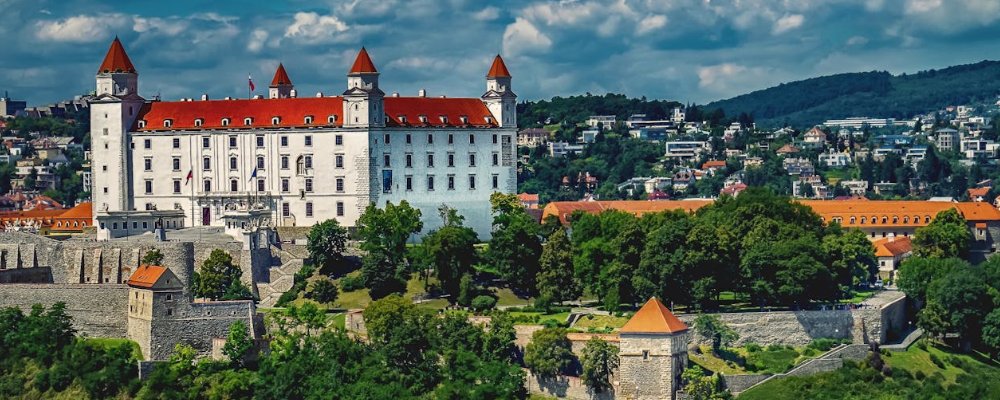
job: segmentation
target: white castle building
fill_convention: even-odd
[[[489,197],[493,192],[516,193],[516,96],[511,89],[511,77],[499,54],[486,77],[486,91],[481,98],[429,98],[422,93],[417,97],[386,96],[379,86],[379,73],[363,47],[347,75],[346,90],[339,96],[299,97],[283,65],[279,65],[266,98],[210,100],[206,97],[170,102],[145,99],[138,94],[138,73],[116,37],[98,71],[96,97],[91,106],[94,217],[100,240],[152,231],[157,225],[167,229],[205,225],[247,230],[257,226],[308,226],[331,218],[346,226],[352,227],[367,206],[406,201],[422,211],[425,232],[441,224],[437,209],[444,204],[457,210],[482,238],[489,237],[491,222]]]

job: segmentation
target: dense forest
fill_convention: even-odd
[[[839,74],[786,83],[770,88],[711,103],[703,107],[708,110],[721,109],[727,115],[735,115],[744,112],[753,116],[756,122],[769,126],[789,125],[799,127],[809,126],[829,119],[856,116],[910,118],[917,114],[933,111],[948,105],[958,105],[980,100],[993,100],[1000,92],[1000,61],[983,61],[978,63],[948,67],[943,69],[922,71],[915,74],[903,74],[894,76],[884,71]]]
[[[671,109],[683,105],[679,102],[663,100],[648,100],[644,98],[629,98],[625,95],[609,93],[602,96],[596,96],[588,93],[584,95],[565,97],[554,97],[550,100],[529,101],[519,104],[517,108],[519,124],[526,127],[544,125],[564,122],[582,122],[592,115],[615,115],[622,120],[633,114],[646,114],[648,119],[662,119],[670,116]]]

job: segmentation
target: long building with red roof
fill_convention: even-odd
[[[493,192],[514,193],[516,189],[516,96],[511,89],[511,73],[500,56],[494,57],[485,78],[485,94],[473,98],[429,97],[422,89],[418,96],[385,95],[379,84],[380,74],[369,50],[362,47],[347,73],[344,91],[335,95],[300,96],[293,83],[294,69],[279,63],[264,97],[208,99],[208,95],[176,101],[147,100],[139,95],[138,70],[116,37],[98,70],[96,97],[91,106],[91,135],[93,142],[93,220],[101,239],[144,233],[158,227],[169,229],[203,225],[232,227],[275,226],[308,226],[331,218],[350,228],[369,204],[383,205],[404,200],[422,211],[426,231],[440,224],[436,209],[443,203],[455,208],[482,237],[488,237],[492,225],[488,198]]]

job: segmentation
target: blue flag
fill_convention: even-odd
[[[256,168],[254,168],[250,177],[250,179],[248,179],[248,181],[253,179],[254,178],[258,177],[257,176],[258,169]]]

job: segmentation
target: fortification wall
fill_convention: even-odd
[[[149,359],[165,359],[169,357],[177,343],[184,343],[190,345],[203,355],[209,355],[212,350],[212,342],[214,338],[226,338],[231,324],[237,321],[243,321],[251,332],[255,332],[254,309],[252,301],[225,301],[221,302],[192,303],[187,307],[180,309],[176,318],[158,318],[152,321],[149,350]]]
[[[48,307],[58,302],[66,303],[67,314],[72,317],[73,326],[81,335],[93,337],[126,337],[127,315],[127,301],[128,289],[126,285],[110,284],[9,284],[0,286],[0,308],[16,307],[28,312],[35,303]]]
[[[534,375],[525,368],[526,383],[526,387],[529,393],[556,397],[561,399],[584,400],[611,400],[615,399],[615,389],[613,388],[603,392],[597,393],[593,392],[579,377],[561,375],[551,378],[541,378]]]

